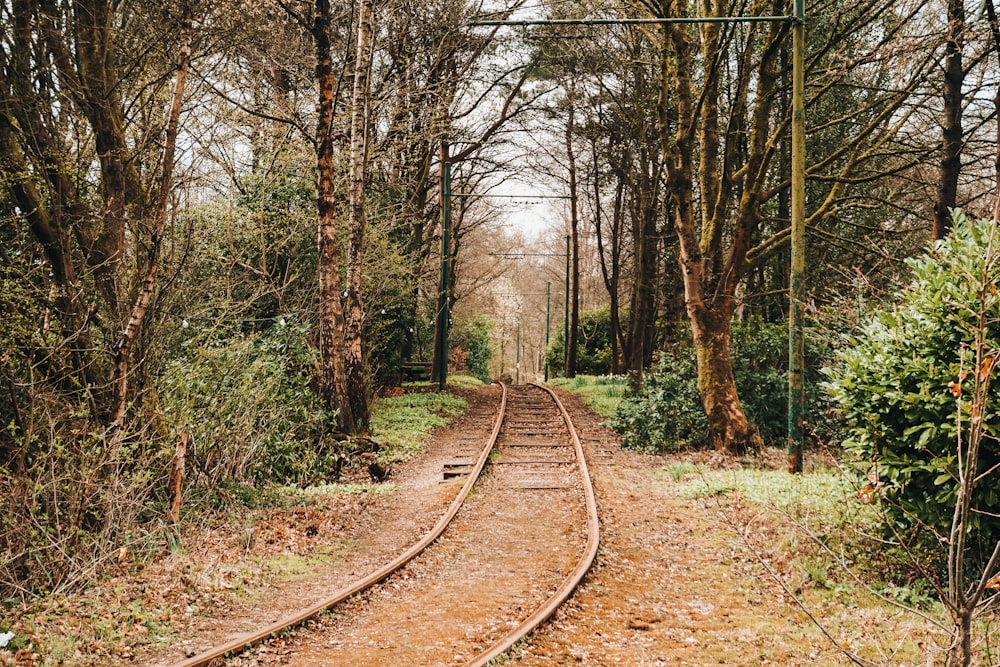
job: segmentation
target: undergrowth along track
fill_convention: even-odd
[[[598,528],[596,504],[580,443],[568,414],[551,390],[537,386],[503,389],[499,413],[489,437],[469,468],[462,488],[434,528],[392,562],[321,601],[286,618],[179,663],[174,667],[192,667],[215,664],[219,659],[300,624],[339,604],[384,580],[420,555],[445,532],[476,485],[481,484],[472,504],[482,509],[520,494],[530,502],[566,504],[569,498],[581,498],[586,509],[574,510],[577,523],[585,515],[586,531],[564,527],[561,532],[586,533],[586,539],[574,537],[568,556],[559,555],[560,563],[574,556],[576,560],[557,565],[554,580],[550,570],[544,584],[532,584],[538,591],[529,596],[517,594],[517,619],[477,624],[482,636],[464,639],[474,657],[469,661],[460,653],[445,659],[424,654],[411,655],[378,653],[370,664],[448,664],[487,665],[544,622],[572,592],[591,565],[597,552]],[[509,548],[538,527],[506,536],[489,533],[462,537],[465,531],[481,522],[474,510],[463,509],[464,522],[458,520],[448,532],[448,541],[467,539],[476,544],[497,538]],[[485,607],[472,615],[491,613],[490,604],[504,606],[489,584],[478,583],[469,572],[478,568],[460,559],[460,564],[448,565],[444,570],[462,575],[464,585],[489,591],[470,592],[471,597],[489,600]],[[323,654],[324,649],[305,646],[297,664],[342,664],[342,658]],[[468,601],[459,605],[444,593],[412,603],[425,611],[429,605],[463,607],[464,612],[450,612],[439,609],[433,613],[470,613]],[[531,560],[526,554],[508,553],[506,564],[480,563],[479,571],[510,571],[511,563]],[[447,547],[438,546],[432,560],[446,558]],[[446,584],[430,584],[435,593],[444,590]],[[359,654],[353,653],[350,664],[361,664]],[[539,541],[537,535],[525,541],[530,547]],[[388,623],[392,620],[379,615],[377,623]],[[406,603],[393,601],[393,607],[403,607]],[[489,459],[488,474],[482,474]],[[464,634],[480,634],[475,629]],[[491,545],[486,552],[497,549]]]

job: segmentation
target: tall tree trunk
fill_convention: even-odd
[[[313,34],[316,51],[316,76],[319,88],[317,138],[318,284],[319,312],[320,394],[327,409],[337,414],[336,427],[340,432],[355,433],[354,417],[348,408],[345,353],[345,324],[341,293],[340,261],[341,253],[337,232],[336,195],[334,180],[334,140],[333,131],[335,86],[329,34],[330,22],[330,0],[316,0]]]
[[[957,190],[961,167],[961,155],[963,135],[962,123],[963,87],[965,76],[962,60],[962,54],[965,38],[965,19],[964,0],[948,0],[947,7],[948,28],[943,87],[942,152],[937,199],[932,230],[932,240],[942,239],[952,227],[950,209],[957,205]]]
[[[355,432],[368,432],[370,415],[370,395],[366,374],[366,356],[363,341],[364,312],[362,282],[366,231],[365,190],[366,180],[368,108],[369,89],[368,78],[372,55],[372,13],[374,0],[361,0],[359,4],[357,52],[352,100],[350,163],[349,242],[347,276],[347,304],[345,342],[348,409],[351,413]]]
[[[579,272],[579,220],[578,216],[579,204],[576,163],[573,141],[575,114],[575,102],[571,87],[568,119],[566,127],[565,142],[568,164],[572,268],[571,273],[571,290],[569,333],[569,338],[566,342],[567,348],[565,377],[572,378],[576,376],[579,321],[579,303],[580,299]]]
[[[594,203],[595,207],[594,223],[599,263],[604,284],[609,296],[610,326],[610,344],[611,350],[610,373],[615,374],[620,373],[621,367],[620,352],[621,332],[619,288],[620,260],[618,232],[620,228],[624,183],[621,178],[616,185],[610,233],[610,259],[607,255],[604,238],[604,216],[601,195],[600,162],[596,142],[592,142]]]
[[[709,444],[718,450],[736,453],[759,448],[762,444],[759,436],[750,424],[740,403],[733,373],[730,352],[733,294],[740,278],[738,269],[745,256],[745,241],[748,231],[745,226],[737,226],[729,267],[721,273],[727,277],[717,290],[708,292],[717,249],[710,240],[717,237],[713,229],[703,227],[700,235],[695,217],[693,154],[695,147],[695,108],[691,77],[692,48],[684,26],[666,26],[665,44],[669,42],[676,58],[671,78],[670,61],[665,51],[661,60],[661,85],[658,105],[664,154],[668,169],[668,188],[673,204],[675,227],[678,236],[681,267],[687,312],[696,353],[699,391],[708,422]],[[677,128],[673,136],[668,130],[668,99],[671,94],[676,96],[677,112]]]
[[[656,285],[659,265],[657,255],[658,243],[656,205],[648,199],[654,194],[648,188],[652,185],[643,173],[634,196],[639,200],[632,215],[637,218],[634,233],[634,276],[629,311],[629,318],[625,354],[625,368],[634,374],[636,385],[641,385],[644,368],[649,364],[652,352],[652,334],[655,322]],[[642,165],[643,172],[647,165]]]

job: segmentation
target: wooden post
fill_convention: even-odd
[[[187,443],[190,435],[186,432],[180,434],[172,460],[168,483],[168,506],[166,516],[168,525],[176,525],[179,521],[179,514],[182,496],[182,482],[184,474]]]

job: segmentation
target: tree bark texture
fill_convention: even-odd
[[[365,200],[369,87],[369,71],[371,66],[373,33],[372,19],[374,0],[361,0],[359,4],[358,35],[352,98],[350,152],[349,232],[345,343],[347,383],[347,409],[351,414],[354,434],[368,432],[370,416],[370,394],[367,378],[366,350],[363,341],[363,334],[365,317],[363,299],[363,276],[367,220]]]
[[[316,77],[319,89],[317,137],[317,176],[319,319],[320,393],[328,411],[336,412],[336,429],[342,432],[353,433],[355,429],[352,412],[347,407],[347,382],[345,340],[345,320],[341,294],[341,250],[338,236],[334,158],[335,144],[333,127],[335,106],[335,86],[329,34],[330,22],[330,6],[328,0],[317,0],[313,31],[316,53]]]
[[[759,448],[763,444],[742,408],[735,382],[730,351],[732,317],[735,309],[737,290],[748,268],[747,258],[758,223],[758,207],[767,167],[770,99],[774,89],[773,65],[780,28],[771,27],[758,67],[753,122],[747,153],[739,162],[728,154],[740,144],[729,136],[724,147],[720,141],[719,88],[722,49],[719,26],[711,24],[700,27],[700,59],[704,63],[703,90],[696,94],[691,76],[695,46],[689,28],[677,25],[665,26],[663,32],[661,65],[660,128],[673,220],[679,243],[679,256],[687,312],[696,354],[699,392],[708,421],[708,441],[715,449],[736,453]],[[743,84],[730,104],[733,114],[742,115],[748,87]],[[740,188],[732,188],[729,173],[736,163],[742,162]],[[704,0],[700,9],[708,15],[716,14],[719,8]],[[754,40],[750,38],[740,58],[745,62]],[[740,119],[730,119],[730,129],[742,125]]]
[[[571,299],[570,306],[569,339],[565,343],[567,347],[565,377],[572,378],[576,376],[579,323],[580,280],[579,259],[579,198],[577,178],[576,158],[573,143],[573,134],[575,130],[575,102],[572,87],[569,92],[569,113],[566,127],[565,142],[567,159],[570,213],[571,256]]]
[[[951,228],[951,209],[957,206],[958,183],[961,171],[961,155],[963,139],[962,117],[963,113],[963,87],[965,76],[963,65],[963,50],[965,39],[965,17],[964,0],[948,0],[947,7],[948,29],[945,46],[945,59],[943,89],[942,143],[938,190],[931,236],[933,241],[943,238]]]

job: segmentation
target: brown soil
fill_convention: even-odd
[[[828,665],[847,664],[771,579],[711,502],[682,497],[663,468],[671,459],[620,450],[616,439],[574,395],[561,394],[579,431],[588,457],[602,518],[602,541],[598,561],[570,602],[510,657],[515,665]],[[393,471],[399,490],[387,496],[341,496],[321,499],[311,506],[258,514],[240,531],[229,527],[201,532],[185,554],[165,556],[142,573],[110,577],[102,587],[80,598],[104,610],[117,600],[119,611],[137,600],[156,615],[155,622],[169,628],[169,647],[150,646],[141,622],[124,620],[121,611],[101,616],[119,629],[114,638],[79,644],[63,665],[168,664],[300,609],[342,587],[347,581],[392,559],[434,523],[461,484],[439,482],[442,466],[456,451],[482,441],[495,409],[499,389],[490,386],[471,394],[469,416],[434,435],[425,454]],[[507,611],[490,620],[477,615],[457,631],[464,636],[452,643],[440,632],[426,636],[437,607],[467,604],[461,593],[426,586],[456,553],[473,559],[475,550],[490,550],[491,521],[506,523],[505,506],[487,505],[477,491],[457,520],[484,530],[471,540],[445,537],[432,548],[428,559],[295,634],[306,635],[335,624],[337,634],[323,636],[326,647],[346,651],[311,661],[304,658],[291,664],[381,664],[378,647],[403,641],[414,648],[405,665],[458,664],[471,657],[465,637],[481,648],[511,621]],[[44,632],[85,635],[95,619],[82,613],[78,604],[64,602],[37,634],[39,647],[55,644]],[[568,562],[549,547],[514,559],[497,572],[499,583],[511,578],[515,560],[530,560],[557,580]],[[242,665],[289,663],[289,638],[278,638],[235,661]],[[288,568],[248,568],[249,558],[268,559],[287,553]],[[359,631],[361,620],[392,616],[379,636]],[[0,651],[0,664],[17,664],[10,652]],[[482,598],[495,592],[479,583],[473,593]],[[546,588],[545,578],[529,580],[527,588]],[[542,534],[523,535],[523,545],[540,541]],[[18,664],[41,663],[28,654]],[[572,531],[553,525],[551,533]],[[404,608],[400,591],[410,593]]]

